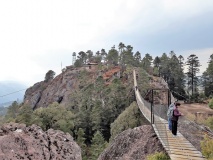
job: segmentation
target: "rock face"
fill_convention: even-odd
[[[66,134],[61,131],[50,129],[45,132],[38,126],[34,125],[27,127],[24,124],[11,123],[5,124],[0,128],[0,160],[9,160],[11,159],[16,160],[20,159],[37,160],[50,160],[54,159],[54,160],[58,159],[81,160],[81,151],[80,147],[76,144],[70,134]]]
[[[24,104],[28,104],[29,105],[34,109],[38,108],[39,107],[46,107],[50,104],[54,102],[58,102],[66,105],[69,101],[69,97],[74,90],[75,90],[77,82],[77,80],[76,78],[78,74],[80,69],[79,70],[72,68],[67,69],[67,70],[60,74],[52,80],[45,82],[46,81],[39,82],[35,84],[31,87],[26,90],[24,98]]]
[[[26,90],[24,98],[24,104],[28,104],[31,108],[35,109],[41,107],[46,107],[50,104],[54,102],[57,102],[63,105],[68,106],[71,100],[71,96],[73,93],[74,95],[76,90],[79,90],[79,81],[78,77],[80,72],[84,70],[85,70],[90,73],[90,76],[88,77],[88,81],[91,81],[92,84],[98,76],[106,75],[107,70],[105,71],[99,71],[98,73],[97,64],[95,67],[91,67],[91,68],[86,66],[84,67],[76,68],[68,66],[66,69],[64,69],[62,73],[57,76],[52,80],[47,81],[49,82],[43,81],[39,82],[35,84],[31,87]],[[121,72],[119,67],[115,67],[108,72],[107,77],[107,81],[108,83],[114,79],[116,77],[120,77]]]
[[[133,129],[129,129],[123,132],[116,137],[108,148],[99,156],[98,160],[144,160],[148,154],[151,154],[155,152],[161,152],[161,151],[165,152],[163,148],[154,131],[150,125],[145,125],[143,126],[137,127]]]

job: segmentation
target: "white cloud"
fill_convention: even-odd
[[[172,31],[171,23],[177,25],[181,22],[187,21],[190,18],[212,9],[213,5],[212,0],[206,0],[205,3],[200,0],[181,0],[177,1],[165,0],[116,0],[65,0],[61,1],[57,0],[12,0],[8,1],[0,1],[0,19],[1,23],[0,28],[0,53],[3,60],[0,64],[0,80],[15,79],[26,83],[31,84],[43,79],[45,73],[50,69],[57,70],[58,74],[60,71],[60,61],[65,61],[69,55],[67,52],[78,52],[82,50],[92,49],[94,52],[99,49],[104,48],[108,49],[114,43],[119,44],[116,41],[116,35],[127,35],[132,33],[133,31],[143,33],[147,35],[159,32],[163,29],[169,29]],[[52,54],[57,54],[60,59],[51,59]],[[59,57],[60,54],[65,57]],[[69,65],[67,60],[66,65]],[[111,41],[107,41],[109,38]]]

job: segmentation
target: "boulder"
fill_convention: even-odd
[[[133,129],[129,129],[124,131],[118,135],[99,157],[98,160],[131,160],[129,159],[139,160],[146,159],[146,156],[155,152],[165,152],[165,151],[162,146],[155,133],[151,125],[142,125],[144,126],[137,127]]]
[[[9,159],[18,160],[16,159],[42,160],[48,159],[49,160],[62,159],[77,160],[81,160],[81,150],[80,148],[73,139],[71,135],[58,130],[49,129],[49,130],[45,132],[37,125],[33,125],[28,127],[24,124],[13,123],[5,124],[0,128],[0,160],[11,160]]]

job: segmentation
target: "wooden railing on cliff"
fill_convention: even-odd
[[[185,138],[183,136],[180,132],[178,132],[176,137],[173,137],[172,134],[168,128],[168,122],[164,119],[155,114],[151,116],[151,107],[150,109],[151,104],[145,101],[141,96],[137,86],[137,83],[135,70],[133,70],[134,86],[136,99],[138,106],[140,110],[144,116],[152,125],[158,137],[164,148],[172,160],[203,160],[205,159],[202,155],[200,151],[199,151]]]

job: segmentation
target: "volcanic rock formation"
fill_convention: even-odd
[[[161,152],[161,151],[165,152],[153,129],[151,125],[142,125],[144,126],[137,127],[133,129],[130,129],[126,130],[120,134],[116,137],[108,148],[106,148],[104,152],[99,156],[98,160],[132,160],[130,159],[139,160],[146,159],[146,156],[155,152]]]
[[[71,135],[58,130],[49,129],[49,130],[45,132],[38,126],[34,125],[28,127],[24,124],[10,123],[8,124],[4,124],[0,129],[0,159],[3,160],[11,160],[9,159],[16,160],[20,159],[37,160],[47,160],[58,159],[81,160],[81,150],[79,146],[75,143]]]

